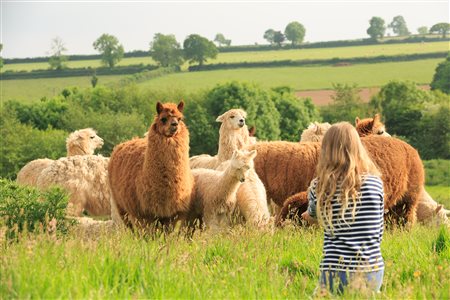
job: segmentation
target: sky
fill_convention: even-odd
[[[190,34],[197,33],[213,41],[216,33],[221,33],[235,45],[264,44],[268,43],[263,39],[264,32],[270,28],[283,31],[288,23],[292,21],[300,22],[306,29],[305,41],[309,42],[366,38],[370,17],[377,16],[383,18],[388,25],[397,14],[403,16],[411,32],[416,33],[419,26],[429,27],[439,22],[449,22],[449,0],[422,0],[418,1],[406,0],[349,0],[345,1],[329,0],[304,0],[258,1],[182,0],[154,1],[150,0],[114,1],[71,0],[57,1],[52,0],[41,1],[1,0],[1,31],[0,40],[3,45],[2,58],[18,58],[42,56],[49,56],[52,40],[56,37],[61,38],[67,49],[66,54],[97,54],[92,45],[95,40],[104,33],[115,35],[127,52],[135,50],[148,50],[155,33],[174,34],[181,46],[186,37]]]

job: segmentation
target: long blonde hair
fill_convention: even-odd
[[[358,193],[361,186],[361,175],[366,173],[381,176],[379,171],[368,155],[363,145],[355,128],[349,122],[342,122],[332,125],[323,138],[320,156],[316,171],[317,175],[317,184],[315,189],[317,202],[317,212],[319,223],[327,230],[333,232],[333,223],[332,200],[336,191],[338,182],[341,189],[340,194],[337,198],[341,205],[340,213],[340,218],[346,223],[344,215],[349,205],[350,199],[352,204],[352,218],[354,219],[356,211],[356,206],[359,199]]]

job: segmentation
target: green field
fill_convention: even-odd
[[[37,101],[43,97],[51,97],[59,94],[66,87],[78,86],[79,88],[91,87],[91,76],[81,76],[79,77],[49,78],[41,79],[6,80],[0,81],[1,91],[0,101],[5,101],[13,99],[26,103]],[[102,85],[117,82],[125,76],[122,75],[113,75],[109,76],[98,76],[99,80],[97,84]]]
[[[418,43],[377,45],[345,47],[305,49],[241,52],[219,53],[216,59],[210,60],[206,63],[226,63],[268,61],[291,60],[320,59],[342,58],[363,57],[370,57],[384,55],[389,56],[403,54],[414,54],[449,51],[449,42],[433,42],[429,43]],[[24,70],[29,71],[39,69],[48,69],[49,64],[45,62],[43,63],[11,64],[5,64],[1,71],[13,70],[18,71]],[[101,67],[101,60],[84,60],[78,61],[68,62],[68,68],[95,67]],[[149,57],[139,57],[135,58],[125,58],[117,65],[122,66],[136,64],[154,64],[155,62]],[[185,70],[188,65],[183,66]]]
[[[449,209],[450,207],[450,187],[448,186],[426,186],[426,191],[432,196],[434,200],[441,204],[443,204],[445,208]]]
[[[236,225],[231,231],[221,234],[196,233],[191,240],[174,233],[152,239],[133,234],[129,231],[115,230],[109,233],[100,231],[93,234],[73,233],[60,238],[43,234],[27,237],[16,243],[0,243],[0,298],[8,299],[51,298],[101,299],[132,298],[169,299],[307,299],[312,297],[318,281],[323,239],[319,229],[301,229],[288,226],[283,229],[271,229],[259,232]],[[342,300],[368,298],[374,299],[448,299],[450,295],[450,243],[442,251],[434,251],[433,245],[438,235],[438,228],[417,225],[411,231],[395,230],[386,231],[382,243],[382,252],[385,262],[385,274],[381,293],[373,295],[360,293],[342,296]],[[447,243],[450,242],[447,229]]]
[[[442,60],[438,59],[429,59],[406,62],[368,64],[364,64],[341,67],[324,66],[320,67],[290,67],[268,68],[254,68],[210,71],[173,74],[148,81],[138,84],[143,88],[174,89],[184,89],[190,91],[195,91],[201,89],[208,89],[217,84],[227,82],[233,80],[253,82],[257,83],[266,88],[278,86],[289,86],[297,90],[330,89],[333,83],[356,83],[360,87],[371,87],[384,85],[391,80],[408,80],[413,81],[419,84],[430,84],[436,67]]]

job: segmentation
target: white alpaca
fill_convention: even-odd
[[[246,112],[240,109],[231,109],[217,118],[216,121],[222,123],[219,132],[220,135],[218,153],[216,156],[211,156],[206,154],[190,157],[190,165],[191,169],[198,168],[216,169],[221,163],[230,159],[234,150],[239,150],[250,144],[251,142],[248,129],[245,123]]]
[[[450,211],[443,208],[443,206],[439,204],[424,190],[417,207],[417,221],[427,224],[434,224],[439,225],[443,224],[450,227],[450,221],[447,216],[450,216]]]
[[[321,142],[326,132],[331,126],[331,124],[327,123],[322,123],[314,122],[309,125],[307,129],[303,130],[301,134],[300,142]]]
[[[202,217],[205,225],[207,229],[216,230],[229,226],[231,219],[231,214],[235,208],[236,204],[236,194],[241,183],[245,181],[249,170],[253,168],[253,159],[256,155],[256,151],[242,151],[238,150],[233,152],[231,159],[225,169],[221,171],[200,168],[192,170],[195,180],[195,190],[191,210],[189,214],[191,219],[197,217]]]
[[[94,154],[95,149],[103,147],[103,139],[100,138],[92,128],[87,128],[85,129],[77,130],[70,134],[66,141],[67,157],[78,155],[90,155]],[[28,163],[18,172],[16,181],[20,184],[25,185],[36,186],[36,182],[39,175],[43,170],[51,164],[54,160],[46,158],[34,160]]]
[[[44,189],[53,186],[61,186],[69,192],[69,203],[72,207],[71,215],[80,216],[85,209],[91,216],[111,215],[110,195],[110,191],[107,178],[108,163],[109,159],[99,155],[75,155],[77,156],[64,157],[52,162],[48,167],[44,169],[38,177],[36,183],[39,188]]]

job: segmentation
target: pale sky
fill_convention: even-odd
[[[1,0],[1,42],[4,46],[1,56],[5,58],[44,56],[48,55],[53,37],[60,37],[68,50],[66,54],[95,54],[92,44],[103,33],[115,35],[123,45],[126,51],[149,49],[149,44],[155,33],[174,34],[181,45],[187,36],[194,33],[199,34],[211,40],[219,33],[232,40],[232,45],[265,44],[263,37],[264,31],[270,28],[283,31],[289,22],[298,21],[306,27],[305,41],[309,42],[364,38],[368,37],[366,30],[369,26],[368,22],[372,16],[382,17],[388,25],[394,16],[401,15],[405,18],[409,29],[412,33],[417,33],[417,27],[424,26],[430,27],[437,22],[449,22],[449,1],[438,0],[420,1],[358,0],[342,1],[332,0],[320,1],[221,1],[217,0],[205,1],[145,1],[37,1]]]

